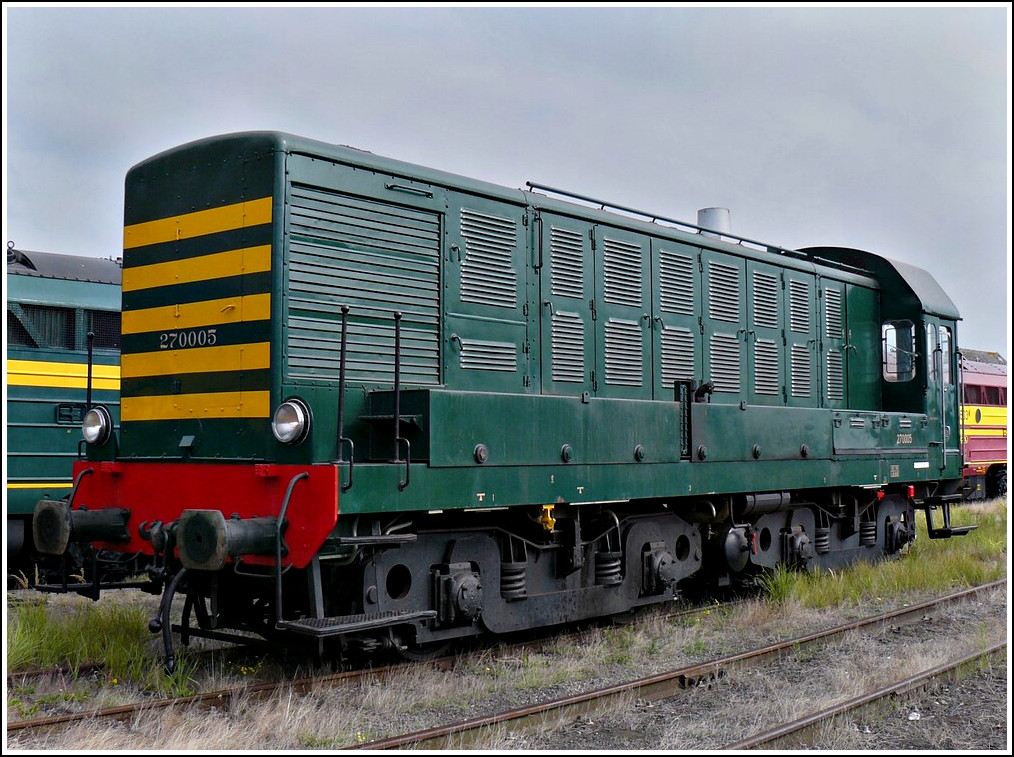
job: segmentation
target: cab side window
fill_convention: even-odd
[[[902,382],[911,380],[916,376],[915,356],[915,330],[911,321],[886,321],[882,327],[883,363],[883,375],[885,380],[891,382]]]

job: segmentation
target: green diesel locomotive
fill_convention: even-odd
[[[949,504],[959,499],[962,474],[957,390],[956,307],[927,272],[870,253],[830,247],[790,250],[541,186],[512,189],[274,131],[212,137],[164,152],[132,168],[126,178],[122,300],[122,422],[117,432],[106,407],[93,407],[83,423],[88,458],[76,464],[72,502],[40,501],[35,518],[36,540],[57,555],[76,542],[152,556],[152,588],[166,600],[151,627],[162,630],[172,666],[169,608],[174,594],[186,595],[183,635],[246,639],[244,632],[321,651],[387,648],[412,655],[457,638],[571,622],[670,600],[692,581],[735,584],[777,565],[830,567],[897,554],[916,537],[915,509],[926,510],[931,539],[960,534],[950,523]]]
[[[32,536],[32,518],[36,504],[42,496],[57,500],[72,492],[72,464],[83,446],[80,427],[90,402],[104,405],[115,424],[119,415],[120,264],[118,260],[21,250],[9,241],[7,252],[6,292],[7,308],[6,353],[6,438],[5,467],[6,565],[8,574],[23,582],[33,582],[40,567]]]

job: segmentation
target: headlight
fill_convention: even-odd
[[[112,422],[108,411],[103,406],[95,406],[85,414],[82,424],[82,433],[87,443],[98,445],[104,444],[108,439],[112,430]]]
[[[271,425],[274,436],[282,443],[293,444],[300,442],[306,437],[310,424],[310,414],[308,408],[301,400],[293,399],[286,401],[279,405],[274,414]]]

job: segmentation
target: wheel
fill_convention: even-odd
[[[451,646],[451,640],[418,644],[410,642],[406,643],[392,628],[389,634],[392,647],[401,658],[413,662],[423,662],[443,656]]]
[[[444,656],[451,647],[451,641],[446,642],[432,643],[413,647],[399,648],[397,653],[404,659],[413,662],[424,662]]]
[[[1007,493],[1007,476],[1005,466],[988,472],[986,483],[986,497],[990,499],[994,498],[1005,497]]]
[[[633,608],[626,611],[612,614],[607,617],[608,622],[613,625],[620,626],[629,626],[635,623],[638,616],[637,608]]]

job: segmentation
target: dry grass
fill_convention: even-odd
[[[602,662],[618,649],[643,651],[656,645],[657,655],[639,659],[665,669],[678,666],[680,651],[695,636],[711,637],[716,646],[741,644],[745,635],[761,632],[775,637],[785,633],[786,619],[756,603],[726,617],[717,612],[690,626],[667,626],[657,617],[644,629],[598,629],[585,635],[587,643],[568,641],[539,654],[523,655],[503,649],[488,651],[479,661],[462,659],[450,672],[421,666],[346,689],[323,687],[303,697],[285,689],[266,701],[240,699],[227,710],[180,708],[138,716],[132,724],[85,723],[61,735],[9,741],[7,747],[63,751],[162,750],[224,750],[331,749],[507,708],[557,694],[552,688],[525,690],[520,686],[534,675],[545,675],[549,686],[557,668],[576,672],[578,689],[606,683],[602,680],[581,679],[598,666],[601,675],[610,665]],[[612,704],[607,714],[583,716],[580,722],[547,723],[540,732],[522,733],[506,723],[484,735],[482,742],[462,747],[489,750],[544,749],[546,734],[555,730],[607,728],[615,738],[633,739],[657,730],[655,745],[662,749],[711,749],[765,728],[767,723],[812,712],[816,701],[823,706],[852,697],[867,687],[908,669],[939,664],[946,649],[924,640],[909,640],[902,655],[867,635],[855,633],[826,649],[786,658],[774,669],[737,676],[686,692],[674,710],[633,700]],[[984,618],[978,626],[959,618],[970,646],[983,646],[995,627]],[[833,742],[838,749],[864,743],[854,728],[843,731],[850,738]],[[631,677],[634,668],[616,663],[616,675]],[[819,626],[826,625],[821,615],[812,611],[809,620]],[[1005,605],[1004,592],[996,592],[993,603]]]
[[[734,675],[714,686],[694,690],[673,708],[678,713],[664,728],[659,746],[664,749],[712,749],[737,741],[747,735],[762,732],[776,723],[807,715],[849,700],[866,692],[944,663],[955,655],[955,643],[964,643],[966,651],[973,651],[1005,638],[1006,630],[1002,623],[985,618],[968,634],[967,609],[950,609],[933,619],[930,634],[913,629],[910,638],[902,629],[879,638],[855,631],[827,647],[786,656],[777,665],[739,675]],[[853,730],[827,726],[820,742],[821,748],[849,749],[854,743],[866,743]],[[1005,590],[996,590],[986,604],[1002,609],[1006,607]]]

